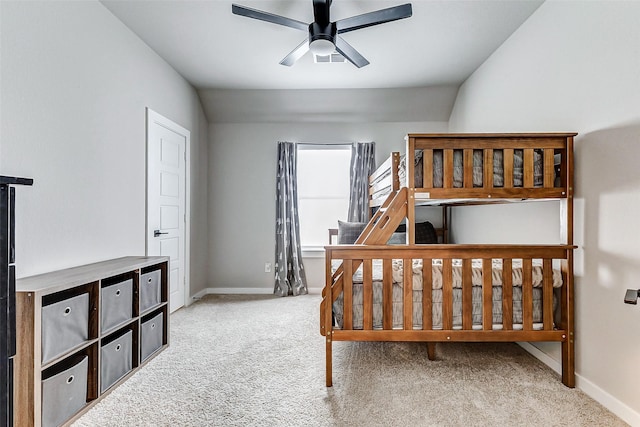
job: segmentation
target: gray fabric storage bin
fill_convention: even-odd
[[[144,311],[160,304],[161,302],[161,270],[156,270],[142,274],[140,277],[140,293],[139,291],[140,299],[139,305],[140,313]]]
[[[46,379],[42,380],[42,427],[56,427],[62,424],[76,413],[86,404],[87,388],[88,364],[88,357],[84,356],[82,360],[70,368],[58,374]]]
[[[132,308],[133,282],[132,278],[127,280],[101,288],[101,297],[100,302],[101,308],[101,332],[103,333],[118,325],[132,318]]]
[[[132,331],[130,330],[125,334],[111,342],[101,347],[101,393],[103,393],[114,384],[132,370]]]
[[[43,306],[41,312],[42,316],[41,320],[42,342],[42,363],[45,364],[78,345],[81,344],[89,339],[89,327],[88,323],[89,313],[89,294],[85,293],[50,305]]]
[[[163,313],[161,312],[141,324],[140,336],[140,353],[141,361],[145,360],[152,354],[162,346],[163,334]]]

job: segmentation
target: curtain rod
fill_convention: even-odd
[[[354,142],[343,142],[323,143],[303,142],[298,142],[294,143],[297,145],[312,146],[322,146],[343,145],[348,145],[350,146],[354,144]]]

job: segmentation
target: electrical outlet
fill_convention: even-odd
[[[265,263],[264,269],[265,273],[271,273],[272,269],[272,264],[270,263]]]

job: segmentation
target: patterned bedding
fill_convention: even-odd
[[[393,308],[393,329],[403,328],[403,287],[402,260],[392,260],[393,280],[392,294]],[[432,271],[432,321],[433,329],[442,329],[442,260],[433,260]],[[482,325],[482,260],[474,260],[472,264],[472,315],[474,329],[480,329]],[[502,271],[501,260],[494,260],[492,272],[492,295],[493,329],[502,329]],[[423,290],[422,269],[422,260],[413,260],[413,329],[422,329],[422,294]],[[521,329],[523,316],[522,303],[522,268],[520,260],[514,260],[512,271],[513,297],[513,329]],[[373,329],[382,329],[382,264],[380,260],[373,260]],[[453,329],[462,329],[462,268],[459,260],[454,260],[453,271]],[[532,269],[533,289],[533,313],[534,329],[542,329],[542,266],[534,264]],[[362,267],[353,274],[353,329],[363,329],[363,300]],[[333,304],[334,317],[338,326],[342,326],[343,316],[343,296],[341,293]],[[553,268],[553,288],[562,287],[562,276],[560,270]],[[334,270],[339,266],[340,261],[334,262]],[[554,296],[554,313],[558,307]]]
[[[503,150],[493,150],[493,187],[503,187],[504,183],[503,156]],[[443,150],[433,150],[433,188],[443,188]],[[462,188],[464,172],[463,163],[463,150],[453,150],[454,169],[453,174],[453,188]],[[483,187],[483,150],[473,150],[473,187]],[[518,149],[514,151],[513,168],[513,187],[523,187],[523,150]],[[543,166],[542,155],[540,151],[534,150],[534,186],[540,188],[543,184]],[[417,150],[415,157],[415,188],[423,188],[423,152]],[[401,157],[398,174],[401,183],[406,183],[406,154]]]

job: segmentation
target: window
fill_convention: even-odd
[[[315,145],[299,144],[297,150],[298,210],[299,214],[301,242],[304,249],[308,250],[322,247],[328,244],[328,228],[337,228],[337,220],[347,220],[350,186],[350,173],[351,145]]]

